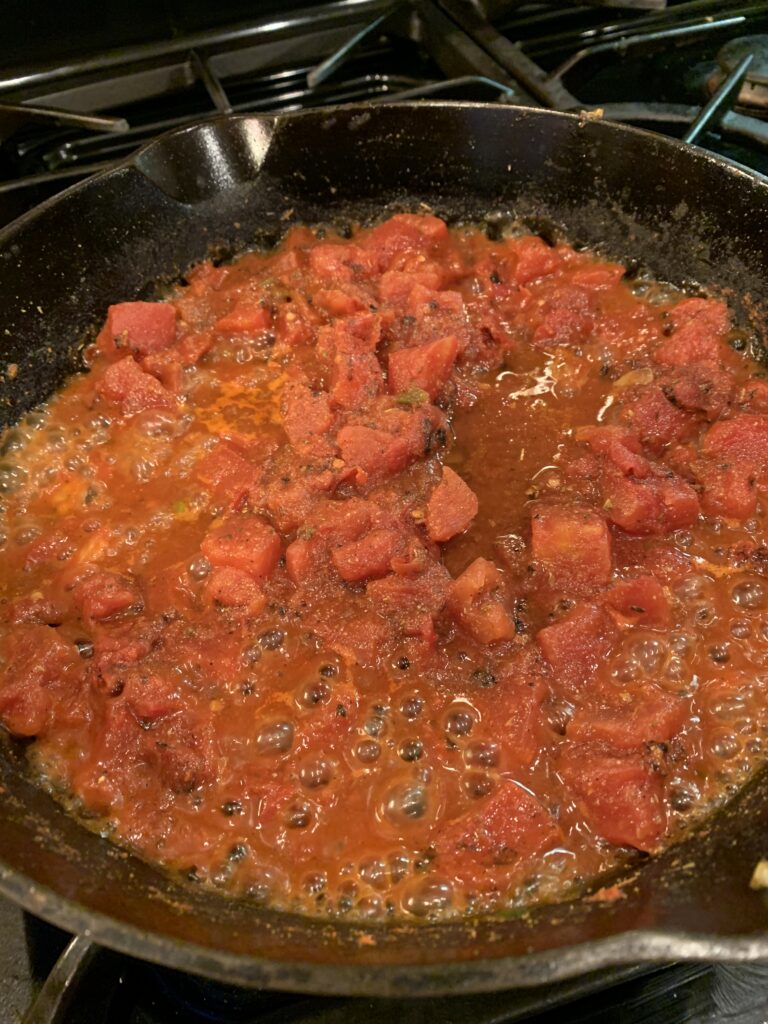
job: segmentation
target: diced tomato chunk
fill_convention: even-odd
[[[560,759],[559,770],[567,785],[578,798],[588,823],[595,833],[613,844],[633,847],[648,852],[653,852],[666,829],[666,816],[663,800],[661,777],[653,771],[641,756],[636,754],[615,755],[587,746],[576,745],[566,749]]]
[[[379,392],[382,386],[382,371],[378,360],[374,354],[365,352],[352,354],[338,351],[333,362],[329,393],[332,404],[337,408],[352,410],[366,407]]]
[[[194,468],[195,475],[202,483],[211,488],[215,499],[224,503],[231,508],[237,507],[245,500],[256,502],[261,493],[261,471],[224,442],[220,443],[200,460]]]
[[[626,272],[625,268],[619,264],[601,263],[591,263],[571,275],[571,281],[580,287],[592,290],[600,290],[611,287],[620,281]]]
[[[455,321],[463,317],[465,309],[463,296],[459,292],[446,290],[436,291],[427,288],[420,284],[414,284],[409,295],[406,305],[407,312],[419,320],[428,320],[435,316],[438,323],[444,323],[446,319]]]
[[[672,610],[664,589],[657,579],[650,575],[644,575],[619,581],[607,591],[605,601],[608,606],[618,612],[623,619],[633,624],[646,626],[651,628],[668,629],[672,623]]]
[[[503,866],[515,866],[557,844],[561,837],[560,831],[549,813],[536,798],[513,782],[504,782],[496,792],[479,805],[448,824],[437,833],[434,844],[438,869],[470,885],[482,881],[487,871]]]
[[[319,278],[339,284],[352,282],[355,278],[367,274],[371,268],[371,259],[368,252],[362,247],[351,244],[326,243],[313,245],[309,252],[309,264],[311,272]]]
[[[538,643],[554,674],[556,688],[568,695],[578,695],[591,684],[599,667],[609,655],[618,638],[618,631],[612,619],[602,607],[592,604],[583,604],[575,607],[567,616],[540,630],[537,636]]]
[[[108,367],[96,386],[97,392],[108,400],[119,404],[124,415],[132,415],[150,408],[174,408],[176,403],[172,394],[152,375],[143,371],[130,355]]]
[[[604,518],[592,509],[578,505],[548,504],[542,502],[535,505],[531,521],[532,549],[533,558],[542,565],[554,587],[577,592],[587,590],[608,582],[613,570],[610,535]]]
[[[613,426],[591,426],[580,428],[576,432],[576,439],[587,444],[597,454],[606,456],[623,474],[643,478],[650,473],[650,465],[642,454],[642,446],[637,438],[625,428]]]
[[[275,337],[278,342],[291,348],[295,348],[312,343],[315,337],[315,322],[308,308],[296,301],[280,303],[275,314]]]
[[[85,620],[90,621],[105,619],[129,609],[140,610],[143,606],[142,596],[137,584],[126,577],[116,573],[105,571],[97,571],[76,586],[74,592],[75,600]]]
[[[483,558],[477,558],[453,583],[447,601],[448,610],[457,623],[479,642],[488,644],[500,641],[513,639],[516,634],[514,619],[506,606],[502,589],[503,577],[496,564]]]
[[[365,308],[364,301],[349,289],[337,289],[321,289],[314,295],[314,303],[315,307],[323,309],[334,317],[348,316]]]
[[[655,384],[639,389],[631,401],[626,402],[621,412],[621,421],[640,441],[655,452],[660,452],[672,442],[681,440],[692,430],[695,425],[691,417],[668,400],[662,388]]]
[[[712,362],[696,362],[675,369],[662,380],[662,388],[666,397],[677,406],[688,411],[703,413],[707,419],[714,420],[720,417],[727,409],[733,398],[733,377]],[[766,410],[756,409],[755,411],[768,411],[768,404]]]
[[[441,481],[433,491],[427,503],[425,523],[428,537],[433,541],[442,543],[463,532],[468,528],[478,511],[479,506],[477,497],[461,477],[448,466],[443,466]]]
[[[330,430],[333,421],[333,415],[330,408],[328,397],[325,393],[313,393],[307,385],[295,381],[285,386],[283,397],[283,426],[291,444],[295,446],[315,441]]]
[[[390,529],[375,529],[359,540],[350,542],[333,550],[331,555],[334,566],[344,580],[351,582],[382,577],[389,572],[392,560],[404,545],[402,534]]]
[[[445,604],[452,581],[448,572],[442,565],[432,562],[419,575],[406,575],[394,574],[369,582],[366,587],[366,593],[379,613],[389,623],[394,625],[401,636],[415,638],[428,648],[433,647],[436,641],[434,620]]]
[[[266,598],[252,575],[239,569],[224,565],[215,568],[206,581],[205,590],[206,595],[213,603],[226,607],[240,607],[247,606],[250,614],[259,614],[266,605]]]
[[[404,214],[394,216],[372,229],[364,243],[366,249],[375,261],[380,271],[400,266],[405,258],[412,253],[426,251],[433,244],[447,236],[447,226],[438,217]]]
[[[712,461],[697,463],[696,468],[696,476],[703,488],[701,502],[703,511],[708,514],[741,520],[747,519],[754,514],[757,503],[757,492],[755,474],[748,464],[741,462],[723,465]]]
[[[281,550],[280,537],[271,526],[258,516],[236,514],[227,516],[219,523],[215,523],[201,543],[201,549],[206,558],[215,566],[223,566],[239,570],[256,579],[268,577],[277,565]]]
[[[443,272],[439,264],[425,262],[419,265],[418,269],[405,271],[387,271],[381,277],[379,287],[379,294],[381,301],[397,305],[401,305],[406,303],[415,285],[419,285],[431,291],[437,291],[443,283]]]
[[[320,358],[332,361],[339,354],[350,356],[373,355],[377,348],[381,334],[381,317],[370,313],[364,313],[335,321],[331,324],[320,328],[318,332],[317,353]]]
[[[580,743],[596,743],[605,744],[615,750],[639,750],[649,743],[666,743],[683,727],[690,713],[689,702],[651,685],[638,691],[611,695],[609,699],[599,696],[590,699],[578,707],[567,727],[567,738]]]
[[[270,329],[272,322],[272,314],[267,304],[252,298],[241,298],[230,312],[216,322],[212,330],[219,334],[257,334]]]
[[[546,244],[541,238],[534,236],[526,236],[509,241],[508,247],[515,257],[514,280],[519,285],[526,285],[538,278],[552,274],[561,265],[561,259],[556,250]]]
[[[458,351],[458,342],[455,336],[449,336],[427,344],[391,352],[388,358],[388,369],[389,389],[392,394],[399,394],[414,386],[421,388],[433,399],[441,390],[449,379]]]
[[[316,571],[318,567],[323,549],[323,544],[312,538],[299,537],[288,545],[285,552],[287,573],[290,579],[297,587],[308,583]]]
[[[752,414],[741,414],[732,419],[719,421],[710,427],[702,441],[702,454],[714,459],[747,463],[761,471],[768,468],[768,415]]]
[[[671,366],[682,366],[703,361],[718,361],[725,352],[723,342],[730,325],[730,315],[725,304],[716,300],[700,299],[688,299],[681,302],[669,312],[669,316],[675,330],[659,347],[653,355],[657,362]]]
[[[105,329],[99,334],[99,344],[107,356],[117,351],[124,351],[136,354],[146,355],[160,351],[172,345],[176,336],[176,310],[171,304],[160,302],[142,302],[138,301],[115,304],[109,307]]]
[[[616,472],[605,475],[603,487],[604,507],[609,520],[627,532],[641,535],[662,534],[689,527],[696,521],[700,512],[700,503],[696,491],[686,482],[670,472],[669,476],[654,476],[640,480],[622,476]]]
[[[761,413],[768,413],[768,379],[754,377],[747,382],[738,394],[738,403],[740,407],[750,412]]]
[[[0,719],[12,734],[22,737],[32,737],[42,732],[48,723],[53,697],[48,688],[58,681],[72,665],[74,650],[60,639],[55,629],[42,625],[23,624],[15,626],[8,636],[4,664],[0,672]]]
[[[147,355],[141,361],[142,368],[157,378],[169,391],[176,392],[181,387],[183,368],[195,365],[202,356],[212,347],[214,339],[210,331],[197,334],[190,334],[167,349]]]
[[[544,302],[542,319],[533,332],[531,343],[534,347],[541,347],[579,344],[587,339],[593,327],[595,318],[591,293],[584,289],[568,285],[562,285]]]
[[[179,694],[171,680],[163,678],[157,675],[144,672],[130,671],[125,686],[125,699],[132,712],[143,725],[155,722],[178,710],[180,706]]]

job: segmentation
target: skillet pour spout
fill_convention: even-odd
[[[681,287],[699,287],[725,296],[743,324],[764,335],[768,305],[768,182],[683,145],[647,132],[564,114],[520,108],[444,103],[345,107],[277,117],[225,117],[163,136],[116,168],[73,187],[0,232],[0,296],[3,312],[2,354],[0,380],[0,413],[6,425],[49,396],[79,364],[79,345],[112,302],[153,297],[156,282],[172,282],[197,260],[275,243],[293,222],[325,224],[382,219],[387,213],[428,207],[451,222],[481,222],[494,231],[517,221],[538,232],[591,248]],[[22,751],[6,737],[0,741],[0,891],[41,917],[120,951],[235,984],[324,994],[407,995],[466,993],[544,984],[615,964],[690,959],[741,961],[768,958],[768,897],[748,885],[755,866],[768,852],[768,771],[764,771],[695,833],[657,858],[639,862],[617,900],[584,899],[504,916],[420,923],[369,924],[298,917],[181,883],[85,830],[25,774]]]

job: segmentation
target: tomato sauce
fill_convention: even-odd
[[[86,356],[90,368],[4,436],[0,469],[3,574],[0,584],[0,722],[25,741],[37,777],[85,821],[144,857],[233,894],[301,912],[376,918],[502,910],[577,894],[600,875],[662,848],[736,790],[764,758],[768,653],[766,494],[768,490],[768,382],[722,301],[683,296],[585,252],[525,235],[492,240],[476,228],[453,229],[427,215],[402,215],[345,237],[299,227],[273,253],[247,253],[229,265],[200,264],[162,302],[115,304]]]

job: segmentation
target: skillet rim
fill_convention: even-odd
[[[768,959],[768,931],[739,937],[656,928],[634,929],[601,938],[532,953],[471,960],[441,960],[417,964],[348,964],[277,960],[215,949],[151,931],[75,902],[0,861],[0,893],[33,914],[69,932],[131,956],[228,983],[326,995],[422,996],[487,992],[510,987],[531,987],[555,982],[619,964],[711,959],[744,962]],[[286,121],[315,120],[351,112],[369,112],[380,106],[408,112],[424,109],[501,110],[500,104],[451,101],[414,101],[401,103],[357,103],[285,113],[217,115],[168,131],[144,144],[115,165],[61,191],[0,229],[0,251],[11,244],[16,234],[68,198],[132,167],[143,174],[142,158],[167,140],[201,131],[205,127],[234,122],[255,122],[268,125],[276,133]],[[724,158],[649,130],[576,113],[565,113],[540,108],[512,106],[517,117],[594,125],[598,131],[639,136],[697,163],[718,166],[718,172],[740,180],[741,186],[762,192],[768,185],[768,178]],[[408,922],[416,933],[420,923]]]

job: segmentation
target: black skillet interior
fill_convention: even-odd
[[[158,281],[172,280],[199,258],[273,243],[293,221],[328,224],[379,218],[388,210],[428,207],[451,220],[485,221],[497,228],[518,219],[546,235],[561,234],[686,288],[703,286],[726,294],[742,319],[762,332],[768,303],[768,184],[662,137],[588,119],[516,108],[439,104],[340,108],[272,119],[250,117],[219,119],[158,139],[123,166],[74,188],[0,233],[1,368],[16,363],[17,373],[0,373],[0,422],[11,422],[48,396],[77,365],[78,339],[102,317],[109,302],[153,296]],[[130,953],[240,984],[329,993],[421,995],[539,984],[618,962],[688,958],[733,959],[768,957],[768,901],[748,885],[755,864],[768,850],[768,771],[695,837],[642,867],[615,904],[588,901],[546,908],[517,918],[387,926],[316,921],[275,913],[173,881],[86,831],[22,775],[19,751],[5,741],[0,753],[0,889],[43,917]]]

